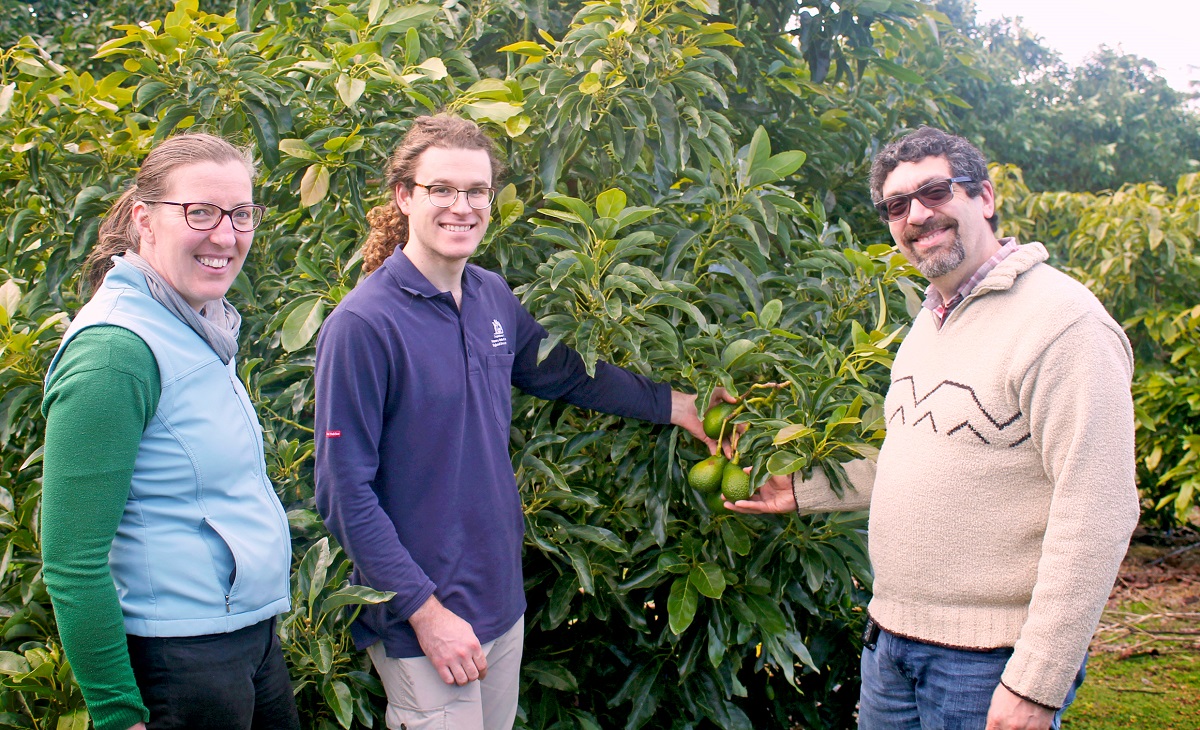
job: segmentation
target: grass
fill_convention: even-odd
[[[1178,548],[1178,543],[1143,538],[1132,545],[1092,643],[1087,678],[1074,704],[1064,715],[1063,730],[1200,730],[1200,549],[1195,549],[1197,535],[1191,530],[1184,537],[1193,547]]]
[[[1170,651],[1163,653],[1153,652],[1125,657],[1119,652],[1094,653],[1089,661],[1087,678],[1075,702],[1064,715],[1063,730],[1110,730],[1134,728],[1149,730],[1200,730],[1200,653],[1192,651]]]

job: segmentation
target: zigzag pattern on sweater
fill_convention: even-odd
[[[934,433],[940,433],[934,411],[951,414],[950,421],[959,421],[944,432],[947,437],[961,432],[969,433],[985,444],[991,444],[995,441],[1003,441],[1008,434],[1001,433],[1013,426],[1025,423],[1019,410],[1005,419],[994,415],[984,406],[971,386],[949,380],[943,380],[923,396],[918,396],[913,376],[905,376],[894,380],[890,395],[901,398],[910,394],[912,399],[894,408],[888,419],[888,427],[898,416],[901,424],[916,427],[927,420]],[[984,418],[976,420],[969,416],[964,420],[959,420],[963,412],[972,410],[961,402],[963,393],[969,395],[977,413]],[[1031,435],[1027,429],[1024,434],[1007,445],[1011,448],[1018,446],[1029,440]],[[910,385],[907,390],[898,386],[905,381]],[[917,417],[908,425],[909,415]],[[927,407],[924,402],[932,398]]]

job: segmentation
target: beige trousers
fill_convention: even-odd
[[[398,658],[387,657],[382,641],[370,646],[367,651],[384,685],[388,702],[386,725],[389,730],[511,730],[515,721],[518,703],[520,666],[523,650],[523,617],[499,638],[482,646],[487,662],[486,678],[461,686],[444,682],[426,657]]]

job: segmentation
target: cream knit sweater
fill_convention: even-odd
[[[885,402],[887,433],[876,465],[864,460],[845,465],[855,489],[840,499],[832,495],[823,472],[793,485],[801,513],[870,508],[869,547],[875,578],[870,614],[889,632],[928,642],[962,648],[1016,647],[1000,681],[1014,693],[1047,706],[1060,707],[1082,661],[1140,513],[1134,470],[1134,422],[1130,388],[1133,356],[1123,331],[1085,287],[1045,263],[1046,248],[1035,242],[1024,246],[1001,262],[937,329],[930,312],[922,309],[899,350]]]

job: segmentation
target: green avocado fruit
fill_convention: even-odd
[[[718,493],[721,487],[723,478],[723,471],[727,461],[723,455],[717,454],[700,461],[691,468],[688,475],[688,482],[696,490],[704,494],[713,494]]]
[[[710,510],[715,514],[723,514],[732,513],[724,506],[725,498],[719,491],[705,496],[705,501]]]
[[[721,433],[724,422],[728,419],[735,409],[734,404],[724,403],[718,403],[708,410],[705,414],[703,420],[703,429],[706,435],[710,438],[716,439]],[[726,437],[730,436],[726,428]]]
[[[724,465],[721,483],[721,491],[725,498],[732,502],[748,499],[750,495],[750,475],[744,472],[742,466],[736,463],[731,462]]]

